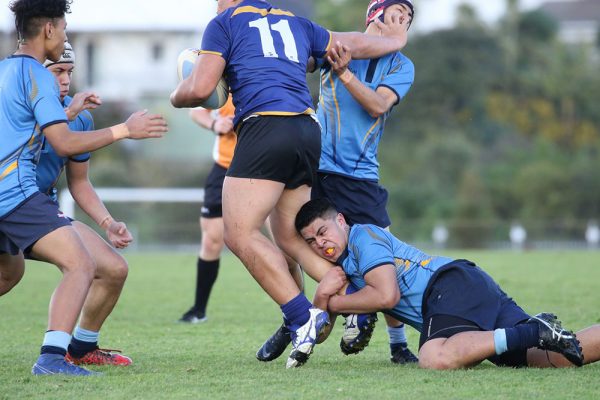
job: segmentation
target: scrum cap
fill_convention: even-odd
[[[411,0],[371,0],[367,9],[366,18],[366,26],[373,22],[374,20],[378,18],[383,22],[383,15],[386,8],[392,5],[397,4],[402,4],[407,6],[410,10],[411,24],[414,14],[414,7]]]
[[[64,50],[59,60],[55,62],[54,62],[50,60],[46,60],[44,63],[44,67],[48,67],[55,64],[64,63],[74,63],[75,61],[75,54],[71,45],[67,42],[65,42],[64,46]]]

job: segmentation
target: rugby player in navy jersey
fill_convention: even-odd
[[[161,137],[167,130],[166,123],[161,116],[142,112],[135,113],[123,124],[82,134],[73,133],[69,128],[67,115],[61,103],[55,77],[41,64],[47,60],[58,61],[63,53],[67,38],[65,14],[70,11],[70,0],[16,0],[10,3],[10,9],[14,13],[19,45],[15,54],[0,62],[0,295],[7,292],[21,279],[24,260],[23,253],[30,252],[37,258],[47,260],[57,266],[62,273],[62,278],[50,301],[48,323],[39,358],[31,370],[34,375],[60,374],[75,375],[89,375],[93,372],[64,361],[75,323],[80,313],[96,271],[95,263],[69,220],[48,196],[39,192],[36,181],[36,166],[44,140],[48,140],[59,156],[68,156],[92,151],[124,138],[139,139]]]
[[[382,311],[412,326],[420,332],[419,366],[429,369],[456,369],[474,366],[487,359],[497,365],[517,367],[558,367],[579,366],[600,360],[600,325],[591,326],[574,334],[564,328],[553,314],[545,312],[531,317],[509,297],[487,273],[470,261],[428,255],[396,238],[388,231],[372,224],[348,225],[342,213],[338,212],[326,198],[312,199],[300,208],[294,226],[315,254],[339,266],[330,270],[318,285],[313,304],[334,313],[365,313]],[[349,281],[359,290],[348,295],[338,294]]]
[[[176,107],[196,107],[208,98],[215,88],[219,79],[224,75],[232,93],[235,107],[234,127],[238,135],[237,147],[223,186],[223,211],[225,243],[241,260],[258,283],[281,307],[287,328],[291,331],[292,350],[286,364],[288,368],[303,365],[313,350],[318,335],[329,323],[328,313],[313,306],[294,282],[282,253],[260,230],[269,215],[276,244],[300,264],[311,277],[318,281],[331,266],[311,253],[294,229],[293,220],[298,210],[310,197],[310,190],[316,175],[320,153],[320,129],[312,108],[312,100],[307,86],[305,73],[314,59],[322,57],[335,46],[347,45],[355,58],[376,57],[400,50],[406,43],[407,15],[395,16],[387,26],[379,20],[375,22],[387,36],[378,37],[355,33],[332,33],[313,22],[259,0],[218,0],[217,15],[208,25],[203,35],[201,53],[190,77],[181,82],[171,95],[171,102]]]
[[[386,121],[392,110],[408,92],[414,80],[414,64],[401,52],[395,52],[370,60],[351,60],[351,51],[346,45],[339,48],[334,48],[326,58],[318,59],[316,65],[320,70],[321,83],[317,114],[322,129],[321,138],[321,154],[318,175],[311,190],[311,198],[326,197],[343,213],[349,223],[369,223],[388,229],[391,221],[386,209],[388,196],[387,190],[379,184],[378,145],[383,134]],[[361,351],[368,345],[377,320],[377,314],[360,315],[351,314],[346,316],[344,324],[345,328],[340,347],[344,354],[355,354]],[[374,22],[379,19],[390,22],[394,15],[409,14],[411,23],[415,11],[410,0],[371,0],[367,8],[365,34],[378,36],[383,33]],[[419,361],[408,347],[404,324],[385,314],[390,342],[391,362],[398,364],[410,363]],[[257,351],[257,358],[262,361],[270,361],[282,354],[289,343],[287,328],[283,324]],[[350,284],[348,290],[354,289]]]

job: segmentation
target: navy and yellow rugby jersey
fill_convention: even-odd
[[[290,12],[275,8],[268,3],[257,0],[245,0],[238,6],[226,10],[216,17],[208,24],[202,40],[202,52],[221,56],[226,61],[225,74],[227,82],[233,95],[235,110],[234,126],[243,118],[253,114],[270,115],[295,115],[305,113],[314,113],[312,101],[306,81],[307,62],[311,56],[316,58],[324,56],[330,46],[331,36],[329,31],[307,19],[295,16]]]
[[[36,178],[39,191],[48,195],[54,202],[58,203],[57,190],[55,186],[62,173],[65,166],[69,160],[77,162],[87,162],[90,158],[90,153],[85,153],[78,155],[67,157],[59,156],[47,140],[44,143],[36,170]],[[76,118],[68,123],[70,130],[76,133],[81,133],[94,130],[94,125],[92,116],[89,111],[85,110],[78,114]],[[72,100],[71,96],[66,96],[63,103],[64,107],[68,107]]]

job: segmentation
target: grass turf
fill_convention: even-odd
[[[28,262],[24,280],[0,301],[0,399],[34,398],[53,399],[75,398],[96,399],[231,399],[292,399],[315,398],[348,399],[429,398],[462,399],[534,398],[538,399],[595,398],[600,391],[600,364],[577,369],[550,370],[498,368],[487,362],[469,370],[437,372],[421,370],[414,366],[398,366],[390,364],[385,325],[381,317],[369,348],[359,355],[345,356],[338,350],[342,327],[339,319],[329,340],[318,346],[308,363],[300,369],[285,370],[285,355],[270,363],[259,363],[254,356],[255,351],[280,323],[279,309],[258,286],[235,257],[227,254],[222,260],[220,273],[209,304],[207,322],[199,325],[179,324],[175,322],[192,303],[195,280],[195,255],[159,253],[155,254],[126,254],[130,264],[130,275],[120,301],[101,333],[100,346],[121,349],[134,360],[134,365],[126,368],[93,368],[105,372],[101,378],[33,377],[29,371],[36,358],[46,325],[48,301],[60,277],[58,270],[48,264]],[[509,294],[528,312],[553,311],[560,317],[567,328],[577,330],[600,321],[598,286],[600,279],[600,252],[451,252],[452,256],[472,259],[492,275]],[[416,350],[417,334],[410,326],[407,330],[412,349]],[[307,279],[309,295],[314,292],[314,284]]]

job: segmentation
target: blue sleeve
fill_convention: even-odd
[[[77,117],[77,129],[83,132],[86,132],[94,130],[94,125],[92,115],[87,110],[83,110]],[[69,160],[76,162],[87,162],[91,157],[91,153],[87,152],[81,154],[69,157]]]
[[[383,235],[378,234],[377,229],[371,228],[368,225],[360,227],[360,231],[356,233],[356,235],[353,241],[355,248],[360,249],[356,252],[358,263],[358,268],[361,275],[364,276],[373,269],[382,265],[395,264],[392,247],[390,241]]]
[[[57,84],[53,75],[44,68],[40,66],[39,68],[33,67],[29,67],[29,77],[27,84],[28,98],[36,120],[41,130],[51,125],[58,123],[67,122],[67,117],[59,98],[59,94]]]
[[[310,43],[311,52],[311,56],[315,58],[323,58],[329,49],[331,42],[331,34],[328,30],[317,24],[305,18],[301,17],[297,17],[299,21],[302,25],[306,32]]]
[[[218,55],[227,61],[229,59],[231,46],[230,35],[228,34],[228,30],[224,25],[224,19],[220,18],[224,13],[209,22],[203,35],[201,49],[201,53],[213,54]]]
[[[395,92],[398,98],[396,105],[405,96],[414,82],[415,74],[414,65],[411,60],[405,57],[402,57],[398,54],[396,54],[393,59],[388,73],[378,86],[379,87],[386,87]]]

